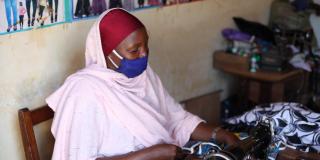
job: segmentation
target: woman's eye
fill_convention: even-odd
[[[130,53],[134,53],[133,54],[138,52],[138,49],[133,49],[135,50],[129,50]]]

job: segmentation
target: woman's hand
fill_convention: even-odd
[[[234,135],[234,134],[223,129],[219,129],[217,132],[216,137],[217,141],[228,144],[229,145],[237,145],[240,141],[237,136]]]

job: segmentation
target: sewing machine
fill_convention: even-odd
[[[268,146],[271,141],[271,134],[270,127],[268,123],[261,122],[249,132],[249,136],[241,141],[239,145],[235,146],[228,146],[222,149],[220,146],[213,143],[202,143],[194,144],[191,150],[187,150],[187,152],[191,152],[192,156],[187,157],[185,160],[193,159],[208,160],[239,160],[266,159],[266,150]],[[201,153],[203,154],[198,154]]]

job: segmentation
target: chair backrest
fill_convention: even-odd
[[[54,115],[54,113],[48,105],[32,110],[27,109],[29,108],[23,108],[18,111],[20,128],[23,141],[24,148],[26,159],[27,160],[39,160],[40,158],[38,150],[35,136],[33,127],[38,124],[45,121],[52,119]]]

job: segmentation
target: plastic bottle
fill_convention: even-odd
[[[256,72],[258,67],[257,66],[257,58],[254,54],[252,57],[251,55],[250,62],[250,72]]]

